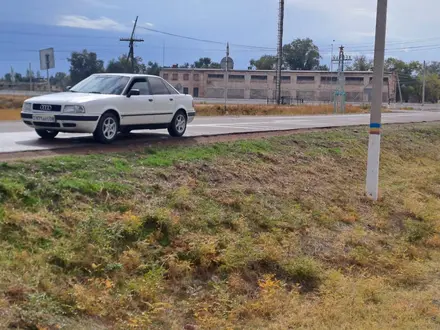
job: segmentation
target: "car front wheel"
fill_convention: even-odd
[[[181,110],[179,110],[175,115],[168,129],[169,134],[174,137],[179,137],[183,136],[186,130],[187,126],[187,118],[185,113]]]
[[[44,140],[52,140],[57,136],[59,132],[57,131],[41,129],[35,129],[36,133]]]
[[[116,139],[119,128],[119,123],[117,118],[115,114],[111,113],[105,113],[101,118],[94,133],[94,137],[97,141],[101,143],[108,144],[112,142]]]

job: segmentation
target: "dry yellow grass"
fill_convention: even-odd
[[[30,97],[23,96],[9,95],[0,95],[0,110],[8,109],[14,109],[21,108],[24,101],[25,100]]]
[[[305,105],[289,106],[285,105],[281,106],[275,105],[246,105],[227,105],[227,115],[314,115],[333,114],[334,109],[332,104],[320,105]],[[195,108],[198,116],[213,116],[224,115],[225,113],[224,105],[218,104],[196,104]],[[346,108],[346,113],[369,113],[368,109],[357,106],[347,105]]]
[[[326,105],[308,105],[288,106],[266,105],[228,105],[227,110],[227,115],[314,115],[333,114],[333,104],[328,104]],[[28,97],[20,96],[8,96],[0,96],[0,121],[9,120],[20,120],[20,111],[23,101]],[[196,104],[197,116],[218,116],[225,115],[223,105],[205,104]],[[355,113],[368,113],[368,108],[356,106],[347,105],[346,109],[346,113],[350,114]]]
[[[71,156],[0,165],[0,328],[33,329],[71,329],[257,329],[439,329],[440,323],[440,198],[440,124],[412,125],[389,125],[383,139],[381,167],[381,199],[375,203],[365,197],[364,189],[368,138],[367,130],[357,128],[339,129],[263,139],[184,148],[178,147],[146,149],[142,152],[105,155]]]
[[[29,98],[25,96],[5,95],[0,95],[0,121],[14,120],[18,120],[21,118],[20,115],[21,108],[24,100]]]

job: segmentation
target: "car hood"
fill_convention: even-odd
[[[92,101],[99,100],[108,99],[118,97],[118,95],[99,94],[81,93],[67,92],[59,93],[49,94],[31,98],[26,100],[25,102],[38,103],[45,103],[52,104],[57,103],[61,104],[68,103],[84,103]]]

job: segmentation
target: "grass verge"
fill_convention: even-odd
[[[147,149],[143,152],[112,155],[67,156],[35,161],[0,165],[0,328],[61,329],[284,329],[292,328],[329,329],[391,328],[434,329],[440,326],[440,280],[438,276],[440,237],[440,125],[436,124],[387,126],[382,144],[381,201],[374,203],[363,196],[368,137],[364,129],[354,128],[186,148]]]

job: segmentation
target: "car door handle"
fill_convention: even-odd
[[[153,99],[149,99],[149,102],[153,102]]]
[[[172,101],[175,99],[171,98],[168,100]]]

